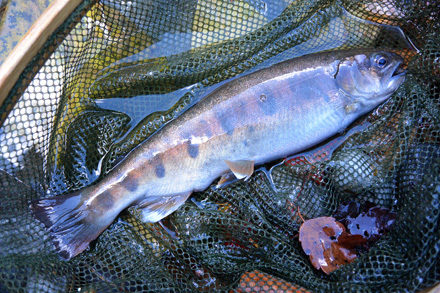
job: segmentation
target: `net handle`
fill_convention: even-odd
[[[3,105],[6,98],[27,65],[39,51],[45,43],[50,35],[59,27],[82,1],[83,0],[54,0],[36,21],[11,52],[0,67],[0,106]]]

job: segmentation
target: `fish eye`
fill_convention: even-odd
[[[375,57],[375,60],[374,60],[377,65],[377,67],[382,69],[383,68],[388,64],[388,60],[385,56],[379,55]]]

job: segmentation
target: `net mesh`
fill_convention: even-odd
[[[28,66],[1,107],[0,153],[0,292],[114,291],[189,292],[200,291],[275,292],[282,290],[293,292],[324,291],[378,292],[417,291],[440,281],[440,107],[440,49],[438,2],[393,0],[375,1],[290,1],[286,0],[182,1],[122,1],[103,0],[83,2],[54,34]],[[160,223],[144,224],[135,209],[126,210],[86,251],[69,261],[62,261],[54,250],[47,231],[30,215],[30,200],[71,192],[102,178],[131,150],[226,79],[291,58],[318,51],[377,46],[396,52],[405,58],[408,74],[405,82],[389,101],[351,126],[347,133],[303,154],[264,166],[245,182],[239,181],[220,189],[211,188],[193,195],[183,206]],[[306,219],[333,215],[341,201],[371,202],[397,212],[397,219],[390,232],[354,262],[326,275],[312,267],[298,240],[300,221],[298,209]]]

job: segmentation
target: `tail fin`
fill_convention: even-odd
[[[56,250],[64,259],[68,260],[80,253],[88,247],[89,243],[98,237],[101,233],[111,222],[106,221],[103,223],[102,219],[97,219],[93,217],[82,199],[81,193],[86,192],[87,188],[80,191],[70,194],[36,201],[31,203],[30,207],[35,218],[44,224],[49,230]]]

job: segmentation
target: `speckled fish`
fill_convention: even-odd
[[[313,54],[286,61],[233,80],[221,86],[174,120],[167,124],[157,133],[136,148],[104,178],[96,184],[82,189],[74,193],[40,200],[32,203],[31,208],[34,214],[49,230],[56,249],[63,258],[69,259],[81,252],[109,226],[121,211],[130,206],[138,206],[144,221],[156,222],[178,209],[193,191],[205,190],[216,178],[231,171],[239,179],[248,178],[253,174],[254,164],[260,164],[287,156],[311,147],[342,131],[360,116],[370,111],[389,98],[404,81],[404,71],[401,67],[402,58],[394,53],[369,50],[350,50]]]

